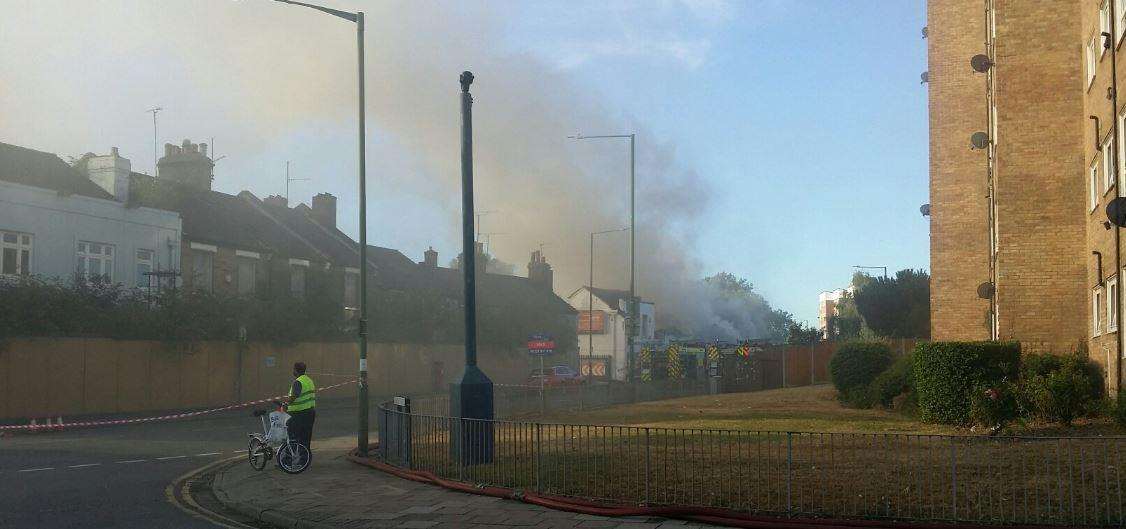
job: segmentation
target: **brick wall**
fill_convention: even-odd
[[[990,335],[988,325],[989,303],[977,297],[977,285],[989,280],[986,184],[986,160],[984,152],[969,150],[969,138],[973,132],[986,129],[985,77],[971,71],[968,58],[983,51],[984,18],[981,0],[933,0],[928,3],[928,45],[930,148],[931,307],[932,337],[937,340],[987,339]]]

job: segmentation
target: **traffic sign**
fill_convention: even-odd
[[[554,354],[555,344],[554,340],[550,335],[544,334],[535,334],[528,337],[527,345],[528,353],[534,356],[542,356]]]

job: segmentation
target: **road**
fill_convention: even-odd
[[[0,528],[215,528],[207,522],[184,513],[166,499],[165,490],[169,483],[189,471],[215,461],[245,453],[246,434],[261,429],[261,425],[248,408],[191,419],[131,425],[26,434],[0,439]],[[318,439],[354,435],[356,424],[356,408],[353,402],[320,402],[314,434],[314,448]]]

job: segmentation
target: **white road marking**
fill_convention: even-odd
[[[161,461],[167,460],[180,459],[188,457],[189,456],[184,455],[181,455],[177,456],[168,456],[155,458],[156,460]]]
[[[132,460],[118,461],[114,463],[123,464],[128,464],[135,463],[144,462],[147,460],[143,459],[139,459],[135,460]]]
[[[54,467],[42,467],[44,468],[40,468],[24,469],[17,471],[19,472],[35,472],[53,470],[56,468]]]
[[[197,457],[203,457],[210,456],[221,455],[221,452],[212,452],[210,453],[204,453],[194,455]]]
[[[83,468],[97,466],[101,465],[101,463],[92,463],[88,464],[82,464],[69,466],[66,468]]]

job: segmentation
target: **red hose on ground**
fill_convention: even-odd
[[[409,480],[437,485],[454,491],[516,500],[553,509],[584,514],[613,517],[632,516],[654,516],[682,519],[706,523],[751,529],[770,528],[805,529],[857,529],[890,528],[907,529],[994,528],[999,527],[979,524],[921,523],[876,520],[809,518],[792,519],[764,516],[758,516],[724,509],[700,507],[661,507],[608,505],[567,497],[547,495],[501,487],[489,486],[480,487],[440,477],[428,471],[408,470],[396,467],[371,458],[360,457],[353,451],[346,456],[350,461]],[[1043,529],[1049,526],[1027,526],[1005,525],[1005,529]],[[379,445],[373,444],[369,450],[377,450]]]

